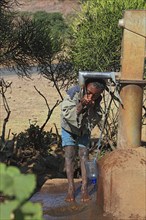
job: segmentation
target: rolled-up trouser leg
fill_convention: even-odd
[[[68,194],[66,198],[66,201],[73,201],[74,199],[74,195],[73,195],[75,190],[74,183],[74,163],[75,151],[75,147],[73,146],[66,146],[65,148],[64,146],[65,154],[65,166],[68,182]]]

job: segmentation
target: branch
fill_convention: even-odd
[[[2,134],[1,139],[3,144],[5,141],[5,137],[6,125],[9,119],[11,111],[10,110],[7,100],[5,96],[5,93],[10,86],[11,86],[12,82],[8,83],[10,82],[5,82],[4,79],[0,79],[0,85],[1,89],[0,90],[0,94],[1,94],[3,99],[3,103],[5,110],[7,114],[6,118],[4,120],[2,130]]]
[[[40,131],[41,133],[42,131],[49,120],[55,108],[59,105],[61,101],[57,100],[55,104],[52,108],[51,110],[50,108],[46,98],[36,87],[37,86],[34,86],[35,90],[43,97],[46,103],[48,110],[48,114],[46,119],[43,125],[41,126]]]

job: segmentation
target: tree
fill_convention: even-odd
[[[48,35],[51,41],[51,48],[53,53],[48,57],[48,60],[43,58],[44,59],[39,62],[38,68],[43,76],[53,82],[56,88],[62,99],[63,99],[62,94],[61,96],[60,90],[63,86],[63,88],[69,85],[73,80],[74,82],[74,76],[75,75],[71,74],[73,69],[68,55],[66,46],[65,42],[68,36],[68,26],[61,13],[49,13],[42,11],[33,14],[33,20],[36,24],[37,27],[38,25],[38,29],[42,29],[42,34],[43,32],[47,35]]]
[[[44,76],[53,82],[61,98],[62,96],[59,87],[62,87],[66,79],[66,72],[70,71],[72,70],[72,66],[68,61],[67,53],[65,52],[64,37],[64,33],[67,26],[61,14],[57,13],[50,14],[43,12],[37,13],[33,16],[28,14],[22,15],[13,12],[10,7],[8,10],[9,2],[4,0],[3,0],[4,6],[0,3],[1,19],[3,22],[0,23],[0,62],[1,66],[11,68],[16,71],[17,74],[23,76],[30,76],[30,73],[32,66],[36,65],[40,73]],[[63,81],[61,85],[59,85],[59,81]]]
[[[123,11],[126,9],[142,9],[146,8],[144,0],[116,0],[118,1],[112,0],[90,0],[83,3],[81,12],[76,17],[71,25],[72,31],[71,37],[72,41],[71,46],[71,53],[73,61],[77,71],[79,70],[101,71],[99,72],[106,71],[118,71],[120,67],[121,45],[122,33],[122,29],[118,27],[118,22],[123,16]]]

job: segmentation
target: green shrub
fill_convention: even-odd
[[[122,28],[119,28],[118,25],[119,19],[122,19],[124,10],[135,9],[146,9],[145,0],[105,0],[91,0],[89,1],[85,1],[82,6],[81,12],[76,17],[73,22],[72,27],[71,40],[72,38],[71,51],[72,57],[77,70],[96,71],[104,72],[105,71],[119,71],[120,67],[121,48],[122,32]]]
[[[52,144],[60,144],[57,141],[57,135],[52,133],[53,132],[45,131],[41,131],[39,126],[34,124],[31,124],[30,127],[23,132],[19,133],[17,137],[16,138],[17,141],[16,146],[17,149],[21,149],[24,150],[29,148],[35,150],[39,150],[41,152],[46,152],[50,150],[51,143]]]
[[[7,167],[4,163],[0,163],[0,194],[4,199],[4,201],[0,203],[0,219],[5,220],[14,220],[12,219],[19,220],[43,220],[42,215],[42,209],[40,204],[36,203],[34,204],[28,200],[32,194],[35,188],[36,184],[36,180],[34,175],[32,174],[26,174],[28,175],[21,174],[18,168],[11,166]]]
[[[49,36],[51,40],[53,48],[55,48],[57,46],[61,46],[61,45],[66,34],[67,28],[68,28],[62,15],[62,14],[57,12],[53,13],[49,13],[42,11],[38,11],[40,12],[36,12],[33,14],[33,18],[35,21],[36,25],[37,25],[46,32]]]

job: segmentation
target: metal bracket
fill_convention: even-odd
[[[85,79],[90,78],[98,78],[107,79],[111,79],[115,84],[116,82],[116,77],[120,75],[119,74],[118,72],[92,72],[84,71],[86,72],[82,71],[79,71],[79,84],[82,88],[85,84]]]
[[[118,81],[120,84],[124,84],[128,85],[131,84],[129,85],[133,84],[145,86],[146,84],[146,80],[128,80],[120,79]]]
[[[120,72],[91,72],[85,71],[87,72],[80,71],[79,74],[79,84],[82,88],[85,84],[85,80],[88,78],[95,78],[110,79],[113,81],[117,88],[118,82],[117,84],[116,78],[119,78],[120,74]],[[121,104],[122,105],[123,105],[122,101],[118,92],[116,88],[115,94],[116,92],[116,95],[115,95]]]

